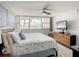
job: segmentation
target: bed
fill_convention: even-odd
[[[56,41],[52,38],[48,36],[41,33],[22,33],[25,35],[26,39],[25,40],[21,40],[17,42],[19,43],[13,43],[11,46],[11,52],[12,50],[11,54],[12,56],[17,57],[41,57],[52,56],[50,55],[54,56],[57,56],[57,45]]]

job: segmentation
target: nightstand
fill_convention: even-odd
[[[0,54],[0,57],[11,57],[11,54],[6,52],[2,52],[4,53]]]
[[[11,57],[11,54],[0,54],[0,57]]]
[[[79,46],[71,46],[71,48],[73,51],[73,57],[79,57]]]

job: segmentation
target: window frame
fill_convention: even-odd
[[[40,23],[41,21],[40,27],[41,25],[40,29],[50,29],[50,18],[49,17],[37,17],[36,15],[36,18],[40,18]],[[20,26],[20,21],[21,23],[20,19],[21,21],[20,17],[25,17],[23,29],[25,29],[25,25],[27,23],[28,23],[28,27],[26,29],[32,29],[30,28],[31,26],[31,18],[33,17],[29,16],[15,16],[18,17],[19,17],[19,21],[16,21],[16,22],[19,26],[16,25],[16,27],[20,27],[18,28],[22,29]],[[49,22],[42,22],[42,19],[45,18],[49,18]],[[49,28],[44,28],[43,24],[45,23],[45,24],[49,24]],[[27,17],[28,18],[28,22],[25,22],[26,18]],[[33,18],[35,18],[34,16]]]

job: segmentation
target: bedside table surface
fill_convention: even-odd
[[[73,51],[73,57],[79,57],[79,46],[77,45],[73,46],[71,46],[71,48]]]
[[[79,46],[77,45],[73,46],[70,47],[73,49],[79,51]]]

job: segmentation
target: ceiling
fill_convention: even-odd
[[[37,14],[42,15],[42,10],[48,3],[49,5],[49,9],[52,9],[51,12],[53,14],[57,12],[61,12],[69,10],[72,10],[79,9],[79,2],[77,1],[4,1],[5,4],[17,15],[39,15]]]

